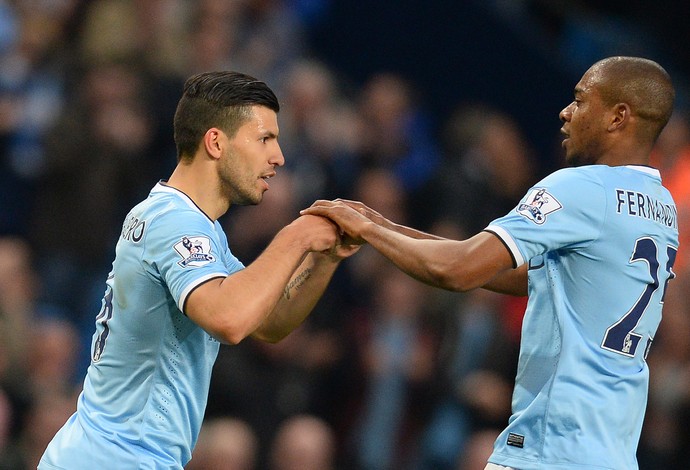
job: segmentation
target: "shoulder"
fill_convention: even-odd
[[[586,167],[568,168],[558,170],[543,179],[533,187],[532,192],[541,191],[562,202],[589,202],[594,203],[604,197],[608,183],[610,168],[603,166],[584,166]]]
[[[150,221],[151,226],[164,230],[176,231],[188,227],[193,227],[198,230],[209,231],[214,231],[217,225],[193,203],[185,194],[174,189],[159,184],[154,189],[148,199],[141,204],[147,205],[142,215]]]
[[[172,191],[166,189],[158,190],[162,185],[157,185],[146,200],[133,208],[128,215],[123,225],[122,236],[124,240],[144,244],[147,252],[155,252],[159,248],[173,245],[184,238],[201,237],[209,240],[218,238],[217,225],[212,221],[197,207],[190,201]]]
[[[545,185],[552,186],[582,185],[580,184],[603,186],[603,181],[606,177],[607,173],[612,168],[601,165],[592,165],[580,167],[565,168],[555,171],[546,177],[540,182]]]
[[[565,200],[577,200],[595,198],[599,198],[605,187],[605,177],[602,173],[600,168],[592,166],[587,167],[569,168],[557,170],[544,178],[532,187],[528,195],[534,195],[538,193]]]

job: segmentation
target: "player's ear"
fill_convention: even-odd
[[[217,128],[210,128],[205,132],[203,139],[203,144],[207,154],[211,157],[215,159],[219,159],[221,155],[225,139],[225,133],[221,130]]]
[[[612,107],[612,112],[610,118],[608,127],[608,131],[614,131],[620,129],[626,125],[630,119],[631,115],[631,110],[630,106],[626,103],[618,103]]]

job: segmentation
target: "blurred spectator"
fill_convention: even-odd
[[[19,448],[21,452],[22,465],[12,470],[27,470],[36,469],[39,461],[48,444],[55,434],[69,417],[76,409],[76,395],[72,394],[59,393],[57,394],[42,394],[38,396],[29,409],[23,421],[22,431],[19,440]]]
[[[12,433],[16,434],[20,426],[23,414],[34,398],[36,390],[32,385],[32,379],[43,371],[43,362],[33,362],[34,354],[45,345],[54,344],[49,342],[43,343],[44,339],[36,335],[44,325],[49,325],[53,316],[63,315],[59,308],[40,302],[41,281],[35,269],[32,249],[24,239],[13,237],[0,237],[0,389],[4,389],[11,403],[12,409]],[[68,373],[74,371],[76,358],[72,356],[65,359],[64,365],[67,369],[68,380],[74,380],[74,376]],[[39,339],[35,344],[33,339]],[[70,347],[70,343],[63,346]]]
[[[305,41],[303,26],[295,12],[285,0],[240,0],[243,9],[236,42],[240,46],[232,58],[233,69],[242,70],[251,75],[258,77],[275,87],[278,96],[285,96],[283,78],[292,64],[305,55],[307,45]]]
[[[301,22],[299,17],[287,3],[281,0],[202,0],[192,14],[191,35],[191,48],[188,55],[188,72],[193,73],[218,69],[240,70],[253,76],[259,77],[273,88],[279,96],[283,96],[284,77],[292,64],[304,55],[306,46]]]
[[[144,30],[143,19],[138,14],[137,3],[143,3],[136,0],[96,0],[88,3],[80,29],[79,46],[80,59],[87,63],[124,61],[138,56],[146,50],[145,37],[153,32]],[[155,51],[155,41],[148,45]],[[151,4],[161,3],[155,0]]]
[[[204,422],[190,463],[186,466],[186,470],[255,470],[256,466],[256,456],[258,449],[258,440],[253,430],[246,422],[230,417],[219,417]]]
[[[207,416],[219,416],[231,413],[247,422],[254,430],[259,441],[258,468],[265,468],[269,446],[279,424],[289,416],[302,413],[310,413],[336,422],[342,419],[344,399],[350,378],[354,374],[349,370],[348,331],[347,327],[350,286],[347,271],[339,272],[305,323],[278,344],[265,344],[249,339],[235,346],[221,346],[212,378]],[[221,221],[228,234],[228,242],[235,254],[247,262],[254,259],[281,227],[293,219],[301,207],[297,205],[298,182],[292,172],[283,168],[271,182],[270,190],[266,192],[259,211],[256,206],[242,207],[229,214]],[[233,227],[244,227],[240,232]]]
[[[0,383],[11,388],[20,388],[24,386],[28,370],[27,358],[29,351],[29,345],[27,340],[33,327],[37,309],[38,279],[33,269],[33,260],[31,250],[27,242],[21,238],[11,237],[1,237],[0,245],[0,344],[4,353],[0,358],[0,373]]]
[[[524,313],[524,305],[514,305],[510,297],[480,290],[457,296],[455,304],[439,303],[445,310],[437,314],[446,316],[442,349],[439,361],[441,372],[439,388],[442,392],[435,404],[421,441],[419,470],[453,470],[465,459],[464,455],[471,451],[471,436],[486,429],[501,429],[510,416],[512,391],[517,364],[517,355],[519,348],[519,335],[511,327],[511,315]]]
[[[191,16],[189,45],[183,51],[188,49],[186,69],[188,74],[214,70],[241,70],[235,62],[236,51],[241,46],[238,39],[239,32],[243,18],[243,2],[235,0],[201,0]],[[244,73],[251,73],[243,69]]]
[[[46,146],[50,154],[39,186],[41,195],[32,214],[32,239],[41,263],[48,299],[89,315],[95,310],[92,303],[83,304],[91,291],[94,280],[105,278],[103,271],[112,258],[114,246],[127,209],[146,194],[160,176],[154,165],[153,151],[155,130],[152,118],[153,113],[147,99],[147,82],[141,70],[131,63],[107,62],[92,65],[82,78],[76,99],[71,105],[71,113],[62,115],[48,136]]]
[[[41,395],[69,395],[79,391],[84,371],[78,367],[79,363],[78,359],[81,346],[79,332],[73,323],[64,319],[48,317],[35,321],[27,338],[28,346],[27,356],[28,370],[28,387],[30,387],[32,398]]]
[[[443,217],[458,222],[467,233],[476,233],[486,227],[489,222],[511,210],[519,201],[532,183],[538,180],[532,149],[514,119],[504,113],[481,104],[468,106],[459,106],[445,123],[443,135],[444,164],[434,178],[427,199],[429,208],[427,215],[433,222]]]
[[[343,369],[343,348],[339,336],[335,336],[329,329],[304,325],[278,344],[265,346],[256,341],[248,340],[236,346],[221,348],[211,385],[209,405],[206,416],[211,418],[230,413],[248,423],[256,434],[258,441],[257,468],[267,468],[270,446],[282,421],[297,414],[311,414],[330,421],[337,421],[347,401],[347,385],[341,386],[340,381],[347,381],[349,370],[344,370],[342,376],[337,373]]]
[[[379,167],[392,170],[402,184],[405,191],[412,195],[426,184],[438,167],[441,158],[433,132],[431,120],[411,83],[400,75],[392,73],[376,73],[363,86],[358,98],[359,126],[359,134],[358,155],[364,168]]]
[[[690,468],[690,458],[687,451],[690,441],[690,432],[685,424],[690,414],[690,343],[687,338],[687,333],[690,329],[690,305],[687,300],[687,294],[690,287],[690,279],[686,275],[670,282],[664,298],[664,316],[656,335],[648,357],[650,372],[650,386],[647,412],[639,449],[640,468],[645,470],[680,469]]]
[[[79,47],[81,60],[88,63],[107,62],[129,60],[136,57],[158,76],[186,75],[189,57],[187,33],[191,25],[189,20],[194,10],[193,4],[186,0],[95,0],[88,3],[81,23]]]
[[[40,456],[52,435],[68,416],[64,414],[76,407],[74,392],[78,389],[77,377],[81,378],[83,371],[78,370],[79,339],[75,326],[63,319],[64,313],[60,309],[40,302],[41,282],[35,269],[32,249],[24,239],[16,237],[0,237],[0,469],[20,470],[24,468],[35,468]],[[44,406],[44,397],[50,397],[56,407]],[[44,422],[49,417],[54,415],[54,421]],[[37,426],[36,430],[26,426]]]
[[[270,456],[270,470],[336,470],[336,446],[335,435],[329,424],[318,417],[307,415],[295,415],[285,420],[280,426],[271,445]]]
[[[13,408],[9,399],[0,386],[0,470],[19,470],[23,464],[22,455],[17,445],[13,433]],[[0,361],[2,358],[2,352],[0,348]]]
[[[471,435],[467,442],[463,453],[456,468],[458,470],[484,470],[488,459],[492,452],[494,442],[500,433],[500,429],[488,429],[479,431]]]
[[[414,456],[418,431],[427,409],[419,404],[427,403],[433,394],[432,381],[435,375],[436,347],[435,336],[424,327],[429,289],[393,267],[389,265],[376,274],[372,305],[368,313],[369,325],[365,336],[360,338],[365,389],[355,431],[355,451],[360,469],[367,470],[389,470],[407,467]]]
[[[356,181],[352,191],[354,199],[361,201],[371,207],[390,220],[405,224],[409,218],[409,194],[405,191],[401,182],[392,170],[381,168],[364,169]],[[371,280],[376,279],[379,274],[390,262],[369,246],[364,245],[356,256],[351,258],[346,265],[352,274],[353,282],[357,290],[360,305],[368,306],[370,302],[372,291],[375,287]]]
[[[0,387],[0,455],[2,455],[2,451],[8,447],[11,437],[12,408],[9,400],[3,390]]]
[[[635,55],[645,57],[658,55],[660,44],[656,39],[655,35],[644,29],[642,24],[633,20],[636,9],[642,8],[646,10],[647,5],[643,2],[626,2],[624,11],[619,7],[624,4],[615,2],[579,1],[569,1],[554,2],[547,0],[527,0],[516,2],[506,2],[498,0],[491,0],[490,4],[496,13],[521,31],[523,37],[539,37],[543,39],[537,46],[545,49],[552,58],[560,63],[560,67],[577,74],[600,58],[615,55]],[[540,32],[540,36],[535,35],[536,30]]]
[[[309,205],[316,199],[329,199],[348,196],[352,189],[359,170],[354,151],[356,143],[356,114],[353,106],[343,95],[331,71],[323,64],[313,60],[301,60],[295,62],[289,70],[286,80],[284,102],[280,118],[280,140],[286,159],[286,167],[291,169],[298,178],[297,197],[300,206]]]
[[[6,209],[0,212],[0,232],[26,235],[28,228],[27,216],[30,212],[35,195],[35,179],[42,174],[48,153],[44,146],[43,139],[45,132],[60,115],[64,102],[66,66],[69,61],[65,44],[65,25],[77,2],[70,0],[35,8],[35,1],[17,2],[14,9],[2,8],[7,26],[5,47],[0,48],[0,197]]]

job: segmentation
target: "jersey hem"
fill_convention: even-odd
[[[595,466],[590,464],[568,463],[539,462],[537,461],[521,459],[513,456],[505,456],[504,454],[494,453],[488,460],[489,463],[505,466],[521,470],[571,470],[575,469],[588,470],[617,470],[613,467]]]

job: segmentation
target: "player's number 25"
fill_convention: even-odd
[[[617,322],[607,329],[602,344],[602,348],[633,357],[642,336],[633,332],[650,302],[653,294],[658,288],[660,284],[659,277],[659,270],[658,249],[654,240],[648,237],[636,239],[635,247],[629,263],[646,262],[648,267],[652,282],[647,284],[645,290],[630,310]],[[677,248],[668,245],[666,249],[667,259],[665,270],[665,280],[660,302],[663,303],[668,282],[675,277],[672,268],[676,258]]]

